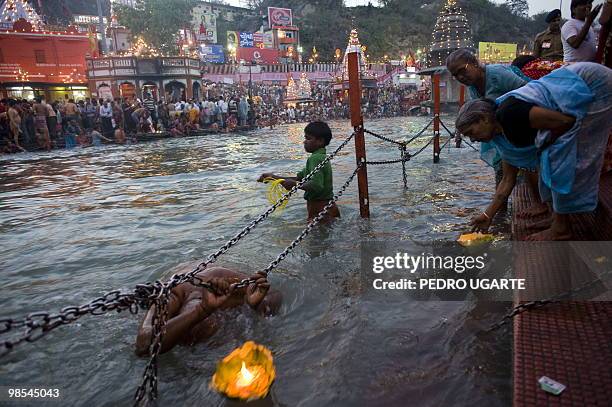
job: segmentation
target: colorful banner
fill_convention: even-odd
[[[269,49],[273,48],[273,36],[272,32],[267,32],[263,34],[263,47],[265,48],[269,48]]]
[[[286,8],[268,7],[268,16],[269,28],[276,26],[292,26],[292,10]]]
[[[278,50],[272,49],[262,49],[253,47],[253,48],[237,48],[236,58],[238,61],[243,60],[247,62],[253,62],[263,64],[269,64],[278,63],[278,58],[279,54]]]
[[[197,31],[196,38],[198,42],[217,43],[217,30],[216,17],[213,13],[199,12],[200,9],[196,7],[193,12],[193,17],[192,22]]]
[[[200,45],[200,57],[203,62],[220,63],[225,63],[225,57],[222,45]]]
[[[254,34],[251,32],[240,32],[239,35],[239,47],[244,48],[251,48],[255,46],[254,43]]]
[[[505,43],[479,42],[479,60],[486,63],[512,62],[516,58],[517,50],[517,44]]]
[[[264,34],[260,32],[257,32],[253,34],[254,46],[258,48],[265,48],[264,45],[263,41],[264,39]]]

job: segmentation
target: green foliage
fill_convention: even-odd
[[[142,36],[147,43],[165,53],[177,53],[178,28],[189,27],[191,23],[191,11],[197,2],[194,0],[138,0],[135,7],[117,6],[117,15],[119,24],[126,26],[131,32],[133,37]]]
[[[527,0],[506,0],[507,4],[510,9],[514,14],[519,16],[526,17],[528,16],[529,6]]]

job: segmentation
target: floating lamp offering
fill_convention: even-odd
[[[284,194],[289,191],[283,187],[281,183],[285,180],[283,179],[264,178],[264,183],[270,184],[267,194],[268,201],[272,204],[276,203]],[[289,200],[284,200],[281,204],[277,209],[280,213],[286,206]]]
[[[492,234],[485,234],[478,232],[475,233],[462,234],[457,241],[461,245],[465,247],[472,246],[480,244],[491,241],[495,238]]]
[[[219,363],[211,382],[211,387],[217,391],[229,397],[244,400],[252,400],[262,398],[266,396],[272,383],[275,378],[275,369],[271,352],[264,346],[248,341],[241,347],[234,350]]]

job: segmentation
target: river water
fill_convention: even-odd
[[[359,217],[356,180],[339,201],[342,220],[309,236],[270,277],[273,287],[283,291],[284,303],[279,315],[265,319],[246,312],[227,311],[227,324],[206,343],[172,350],[160,358],[160,405],[236,406],[207,387],[218,360],[248,339],[268,346],[274,354],[277,376],[269,398],[249,405],[306,406],[431,406],[472,405],[505,406],[511,404],[511,331],[507,328],[490,334],[483,331],[505,313],[509,304],[481,304],[469,299],[457,302],[371,299],[360,288],[360,245],[365,241],[455,241],[471,215],[484,208],[494,189],[493,174],[470,148],[444,148],[440,164],[433,165],[431,146],[407,164],[408,190],[402,188],[401,164],[368,168],[372,218],[366,222]],[[0,157],[0,308],[2,317],[87,303],[105,292],[168,276],[171,268],[188,261],[201,259],[215,250],[267,207],[264,185],[254,182],[261,172],[292,173],[301,168],[307,156],[302,146],[304,124],[293,124],[241,134],[223,134],[152,142],[126,146],[110,146]],[[134,356],[133,347],[139,316],[113,313],[101,316],[86,316],[70,326],[61,327],[37,342],[24,344],[1,360],[0,385],[60,387],[63,405],[129,406],[147,360]],[[283,213],[272,216],[217,262],[249,272],[265,267],[305,226],[305,202],[300,196],[293,198]],[[367,121],[366,128],[398,139],[423,127],[428,120],[410,117]],[[340,187],[355,166],[352,142],[333,162],[335,188]],[[368,160],[398,159],[396,147],[368,137]],[[335,136],[328,151],[336,147],[351,131],[348,121],[330,122]],[[426,143],[423,137],[408,149],[414,151]]]

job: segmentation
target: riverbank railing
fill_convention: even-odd
[[[158,357],[161,351],[162,342],[168,317],[168,304],[171,290],[181,284],[187,283],[207,289],[214,290],[211,284],[197,275],[203,271],[266,219],[337,155],[355,136],[354,132],[308,174],[266,210],[214,252],[190,272],[175,274],[166,282],[158,280],[152,283],[138,284],[133,290],[126,292],[114,289],[86,304],[66,307],[57,312],[46,311],[31,313],[24,317],[15,317],[0,318],[0,358],[5,356],[18,346],[25,343],[37,341],[58,327],[72,323],[86,315],[100,315],[115,311],[128,311],[132,314],[137,314],[140,309],[148,311],[153,306],[155,310],[152,320],[151,342],[149,348],[150,357],[144,371],[141,383],[135,392],[134,405],[140,405],[148,401],[155,401],[158,396]],[[358,163],[352,173],[316,217],[314,217],[295,239],[265,268],[259,272],[267,275],[283,261],[325,217],[329,211],[346,190],[364,164]],[[250,278],[246,278],[235,284],[234,288],[243,288],[256,281]]]
[[[155,306],[152,321],[151,342],[148,349],[150,357],[145,367],[141,382],[134,395],[134,404],[138,405],[158,399],[158,358],[161,351],[168,315],[169,296],[172,290],[179,285],[187,283],[213,291],[213,286],[198,275],[258,226],[336,156],[351,140],[355,139],[356,166],[340,188],[328,202],[317,216],[313,218],[291,243],[287,246],[260,272],[266,276],[284,260],[324,218],[356,177],[358,178],[360,213],[362,217],[370,217],[367,177],[367,166],[402,163],[404,186],[407,186],[406,171],[406,162],[421,153],[433,142],[434,146],[434,162],[438,162],[440,153],[439,114],[439,92],[437,107],[434,112],[434,118],[419,132],[405,141],[398,141],[365,129],[361,109],[361,96],[357,54],[352,52],[349,56],[349,71],[351,114],[351,123],[355,131],[344,139],[341,144],[300,181],[269,207],[190,272],[175,274],[167,281],[157,281],[137,285],[130,291],[113,290],[83,305],[66,307],[57,312],[35,312],[22,317],[0,318],[0,358],[5,356],[18,346],[28,342],[37,341],[55,329],[74,322],[86,315],[101,315],[114,311],[118,312],[127,311],[136,315],[140,309],[148,311]],[[366,133],[399,147],[400,159],[387,161],[366,161],[365,138]],[[424,134],[432,123],[434,127],[434,135],[424,146],[414,153],[408,152],[408,145]],[[256,281],[251,278],[246,278],[235,284],[235,288],[244,288]],[[444,145],[450,141],[450,136]]]

